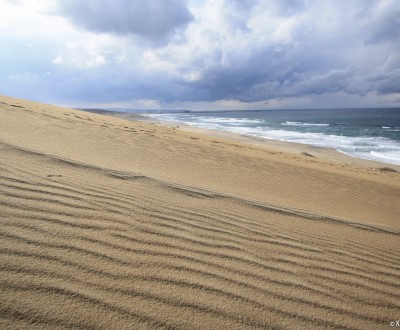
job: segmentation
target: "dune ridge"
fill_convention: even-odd
[[[265,209],[269,211],[298,216],[307,219],[324,221],[337,222],[360,228],[366,230],[387,232],[386,233],[400,234],[400,230],[377,224],[371,225],[332,216],[308,212],[303,210],[276,205],[269,203],[243,198],[239,196],[231,195],[219,192],[191,186],[187,186],[174,182],[157,179],[138,173],[126,172],[103,168],[94,165],[76,162],[72,160],[59,157],[46,155],[29,149],[18,147],[20,148],[12,147],[18,149],[30,154],[46,156],[73,166],[84,168],[90,168],[94,170],[100,171],[107,175],[125,180],[133,180],[142,179],[152,181],[157,181],[158,184],[167,186],[171,189],[176,190],[184,194],[209,198],[227,198],[235,201],[239,203],[249,204],[252,206],[256,206]]]
[[[391,320],[397,319],[400,305],[400,276],[399,225],[394,219],[399,212],[397,204],[398,178],[396,173],[381,173],[375,169],[305,160],[290,154],[273,154],[244,144],[198,135],[138,122],[131,122],[8,98],[1,98],[0,119],[0,324],[1,328],[84,329],[178,329],[311,328],[374,329],[388,327]],[[301,190],[296,183],[285,179],[285,170],[290,169],[300,175],[327,176],[328,187],[312,196],[310,191],[292,200],[290,193],[278,189],[274,199],[268,191],[261,191],[267,186],[269,173],[257,173],[261,188],[243,184],[242,191],[229,181],[233,173],[222,173],[233,169],[245,176],[252,171],[244,171],[244,167],[274,169],[275,163],[282,167],[273,174],[290,188]],[[362,210],[347,211],[355,200],[370,209],[383,193],[387,203],[375,208],[372,214],[381,216],[373,220]],[[346,192],[342,198],[328,191],[345,183],[355,184],[348,189],[361,195],[346,202]],[[333,199],[331,208],[314,207],[308,199],[311,195],[316,202],[322,193]],[[215,177],[205,178],[219,158],[220,182],[212,183]],[[91,119],[82,124],[80,118],[65,119],[74,116]],[[362,189],[371,186],[378,189],[366,192]],[[168,157],[162,150],[169,147]],[[334,178],[341,178],[335,187]],[[315,189],[319,183],[310,183]],[[178,153],[181,159],[173,159]]]

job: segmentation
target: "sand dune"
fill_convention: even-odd
[[[373,163],[350,165],[342,158],[335,162],[305,157],[232,140],[176,130],[143,122],[135,122],[4,97],[0,97],[0,328],[50,329],[61,328],[116,329],[175,328],[179,329],[312,328],[375,329],[388,327],[390,321],[399,318],[400,302],[400,212],[398,202],[400,194],[400,173],[380,172]]]

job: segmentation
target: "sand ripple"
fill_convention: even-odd
[[[399,232],[388,227],[367,225],[336,218],[280,207],[193,187],[187,187],[131,173],[119,172],[77,163],[19,149],[2,144],[1,148],[0,171],[1,214],[0,239],[0,296],[0,322],[3,326],[51,328],[224,328],[289,328],[293,326],[307,328],[375,328],[384,326],[395,317],[400,307]]]

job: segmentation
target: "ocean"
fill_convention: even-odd
[[[356,109],[316,110],[291,110],[237,111],[169,113],[147,114],[153,118],[165,121],[170,121],[207,129],[226,131],[259,138],[307,144],[324,147],[329,147],[348,155],[360,158],[379,161],[384,163],[400,165],[400,109]]]

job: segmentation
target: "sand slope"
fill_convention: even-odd
[[[400,296],[399,173],[380,173],[373,168],[326,162],[284,153],[278,153],[237,142],[203,136],[138,122],[132,122],[9,98],[0,97],[0,116],[0,328],[78,328],[97,329],[168,328],[240,329],[247,328],[352,328],[367,329],[388,328],[390,320],[399,319]]]

